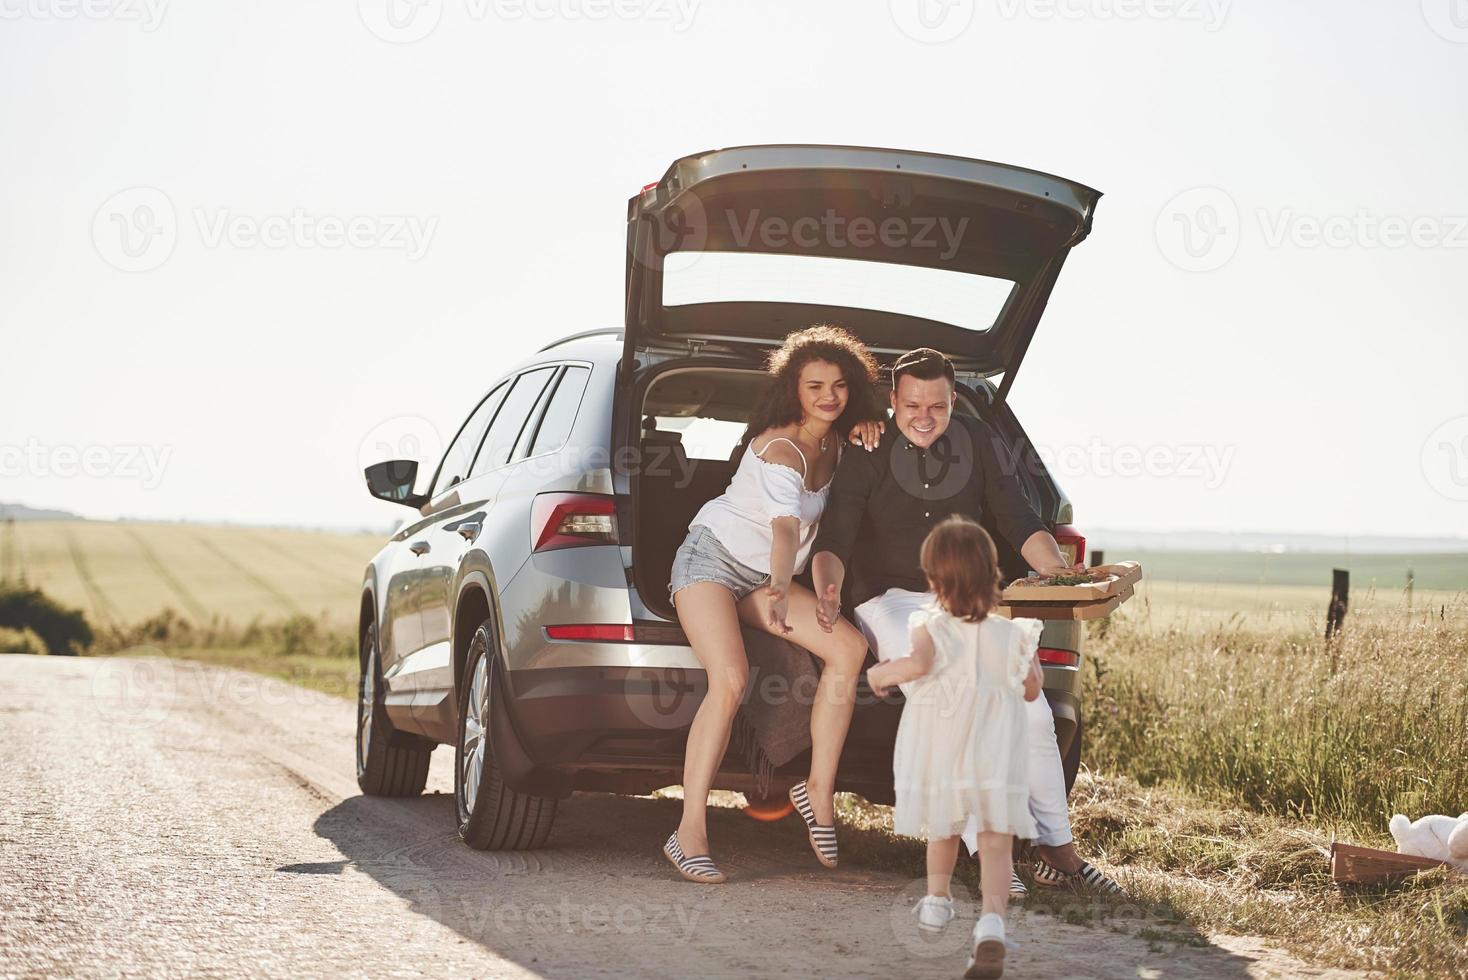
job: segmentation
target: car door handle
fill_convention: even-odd
[[[445,525],[443,530],[456,531],[467,541],[474,541],[482,530],[482,522],[487,512],[479,511],[458,520]]]
[[[415,555],[420,556],[430,551],[432,546],[425,540],[421,540],[410,543],[409,548]]]

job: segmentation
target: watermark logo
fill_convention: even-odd
[[[966,31],[975,16],[975,0],[888,0],[892,19],[901,32],[917,42],[927,44],[940,44],[955,39]]]
[[[91,236],[99,254],[109,264],[124,272],[145,272],[158,268],[172,255],[178,239],[178,221],[172,202],[164,192],[154,187],[140,186],[119,191],[103,203],[94,216]]]
[[[1440,37],[1450,42],[1460,44],[1468,43],[1468,0],[1421,0],[1422,14],[1430,29]]]
[[[419,478],[431,477],[433,473],[422,470],[434,467],[443,456],[443,445],[438,429],[431,421],[420,416],[397,416],[378,423],[363,437],[357,451],[357,472],[377,463],[396,460],[417,461],[420,465]]]
[[[163,721],[173,708],[177,695],[177,668],[163,658],[163,651],[155,647],[143,646],[126,650],[127,659],[97,658],[90,686],[90,693],[97,716],[108,722],[133,728],[149,728]]]
[[[409,44],[421,40],[434,31],[440,22],[443,10],[443,0],[358,0],[358,12],[362,22],[373,35],[386,42],[396,44]]]
[[[1428,437],[1421,448],[1421,463],[1424,476],[1428,483],[1436,492],[1449,499],[1460,502],[1468,502],[1468,414],[1451,419],[1441,424]]]
[[[889,454],[889,470],[897,484],[911,496],[927,501],[939,502],[950,499],[968,486],[974,471],[975,446],[966,425],[950,421],[945,431],[926,449],[913,444],[892,422],[883,437],[898,440]]]
[[[1180,269],[1193,272],[1215,271],[1231,260],[1238,248],[1241,238],[1240,218],[1238,208],[1232,197],[1218,187],[1199,187],[1184,191],[1167,202],[1158,214],[1155,225],[1155,234],[1158,248],[1166,258]]]
[[[927,960],[934,959],[961,961],[971,949],[971,923],[977,918],[981,906],[964,883],[955,877],[949,882],[954,918],[945,928],[930,930],[920,927],[919,904],[928,894],[926,878],[914,879],[893,899],[889,914],[889,922],[893,937],[911,957]]]

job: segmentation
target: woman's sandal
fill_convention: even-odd
[[[664,845],[663,853],[685,879],[699,883],[722,883],[727,880],[725,875],[719,871],[708,855],[689,857],[684,854],[680,845],[675,831]]]
[[[828,868],[837,868],[837,845],[835,825],[825,826],[818,825],[808,795],[805,780],[790,788],[789,798],[806,824],[810,843],[814,852],[823,865]]]

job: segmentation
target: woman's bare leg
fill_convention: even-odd
[[[928,895],[951,897],[950,885],[956,862],[960,837],[954,836],[945,838],[929,839],[926,858],[927,878],[927,891]]]
[[[726,750],[735,713],[741,700],[748,674],[748,663],[740,632],[733,594],[724,586],[711,582],[698,582],[679,589],[674,598],[677,615],[693,650],[707,674],[708,690],[696,713],[688,735],[683,774],[684,803],[678,834],[681,849],[689,857],[709,854],[706,820],[707,799],[713,778]]]
[[[1006,915],[1012,871],[1013,836],[1008,834],[985,832],[978,834],[978,847],[981,866],[982,914],[995,913],[1002,918]]]
[[[807,790],[817,823],[826,826],[834,823],[834,790],[837,769],[854,708],[856,682],[866,655],[867,646],[864,636],[848,622],[841,620],[830,634],[822,630],[816,621],[816,600],[812,591],[793,583],[788,590],[787,624],[793,631],[783,637],[809,651],[822,661],[822,669],[813,704],[811,720],[812,757]],[[739,614],[746,624],[767,630],[762,588],[739,602]]]

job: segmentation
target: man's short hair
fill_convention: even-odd
[[[892,384],[894,393],[902,376],[909,375],[921,380],[933,380],[944,376],[952,386],[956,386],[954,369],[951,361],[943,353],[931,348],[918,348],[901,355],[892,365]]]

